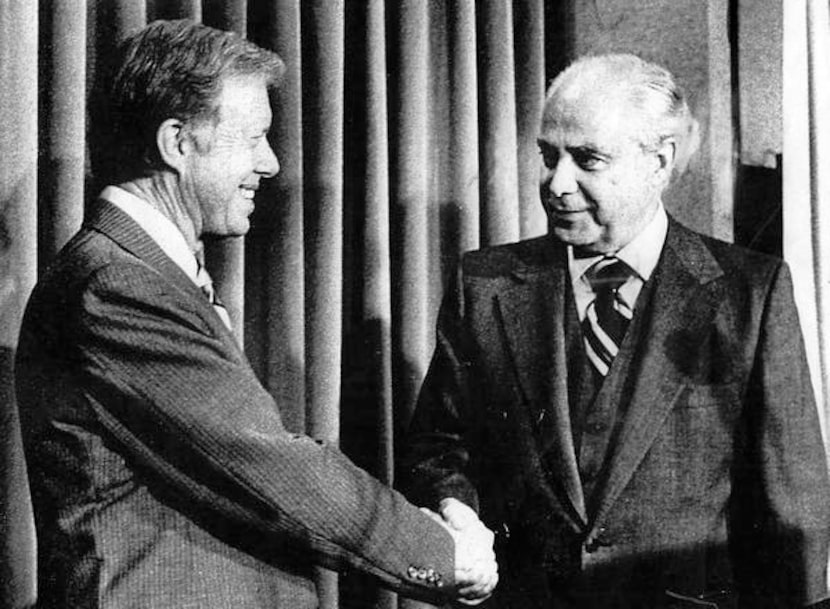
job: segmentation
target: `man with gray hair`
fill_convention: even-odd
[[[492,606],[526,609],[728,607],[800,607],[825,597],[830,505],[825,457],[787,266],[779,260],[692,232],[666,214],[661,194],[696,146],[697,129],[682,92],[669,71],[630,54],[580,58],[557,77],[548,90],[538,141],[541,157],[540,196],[549,220],[548,236],[468,253],[438,317],[437,347],[416,408],[400,469],[403,487],[411,499],[440,511],[449,521],[476,522],[477,516],[496,533],[501,582]]]
[[[123,42],[101,98],[105,106],[91,113],[95,176],[108,186],[87,207],[83,225],[35,287],[23,321],[17,357],[16,382],[38,537],[38,606],[47,609],[228,609],[311,609],[319,605],[312,576],[314,565],[364,570],[395,591],[436,602],[459,599],[473,604],[488,595],[498,579],[490,532],[476,524],[461,532],[419,509],[351,463],[337,448],[285,430],[277,404],[257,379],[238,346],[202,263],[202,239],[245,235],[259,184],[277,174],[280,166],[267,138],[272,117],[268,92],[284,69],[278,56],[235,35],[188,21],[157,21]]]

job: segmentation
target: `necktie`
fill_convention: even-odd
[[[212,280],[204,267],[200,263],[198,266],[196,280],[198,286],[209,301],[225,325],[230,329],[231,325],[230,319],[227,310],[217,297],[214,289]]]
[[[635,273],[628,265],[615,257],[605,257],[586,271],[586,277],[595,294],[595,300],[589,304],[582,325],[588,358],[601,375],[606,375],[614,358],[617,354],[633,314],[631,309],[618,294],[619,288]]]

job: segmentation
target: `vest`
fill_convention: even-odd
[[[639,295],[634,310],[634,315],[616,357],[613,362],[607,376],[602,377],[591,364],[586,353],[582,333],[571,287],[568,280],[565,332],[567,354],[568,392],[570,415],[574,439],[574,445],[589,519],[594,516],[596,509],[597,489],[601,489],[608,471],[608,465],[614,452],[614,444],[625,416],[633,383],[640,373],[639,364],[642,358],[638,357],[647,339],[648,322],[650,314],[653,281],[646,282]]]

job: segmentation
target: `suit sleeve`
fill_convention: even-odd
[[[103,428],[122,445],[125,452],[175,494],[224,517],[310,551],[316,561],[333,569],[349,565],[371,573],[387,585],[408,595],[435,598],[453,588],[454,545],[447,533],[398,494],[356,467],[338,449],[284,429],[277,407],[240,353],[229,348],[224,339],[213,335],[195,305],[190,307],[180,291],[150,269],[139,265],[112,265],[96,272],[82,296],[73,341],[77,343],[89,399]],[[412,572],[439,574],[441,587]]]
[[[398,469],[398,483],[403,492],[415,502],[435,509],[440,500],[447,497],[453,497],[478,510],[478,497],[474,482],[475,477],[469,446],[476,431],[476,405],[480,403],[474,393],[480,389],[480,383],[472,382],[471,377],[475,375],[470,346],[465,334],[461,282],[459,276],[459,281],[451,285],[444,298],[438,317],[435,350],[406,436]]]
[[[740,517],[736,528],[745,525],[736,538],[740,557],[736,568],[744,570],[742,581],[751,583],[743,594],[757,600],[757,606],[796,606],[825,598],[827,594],[826,578],[830,524],[830,493],[824,447],[788,269],[783,263],[773,277],[763,313],[758,347],[748,389],[749,428],[747,449],[758,466],[738,473],[739,485],[742,481],[748,491],[737,493]]]

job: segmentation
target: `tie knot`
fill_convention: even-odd
[[[589,268],[586,273],[586,277],[592,288],[596,293],[605,292],[614,292],[630,278],[634,275],[633,269],[621,260],[615,257],[607,257],[602,259]]]

